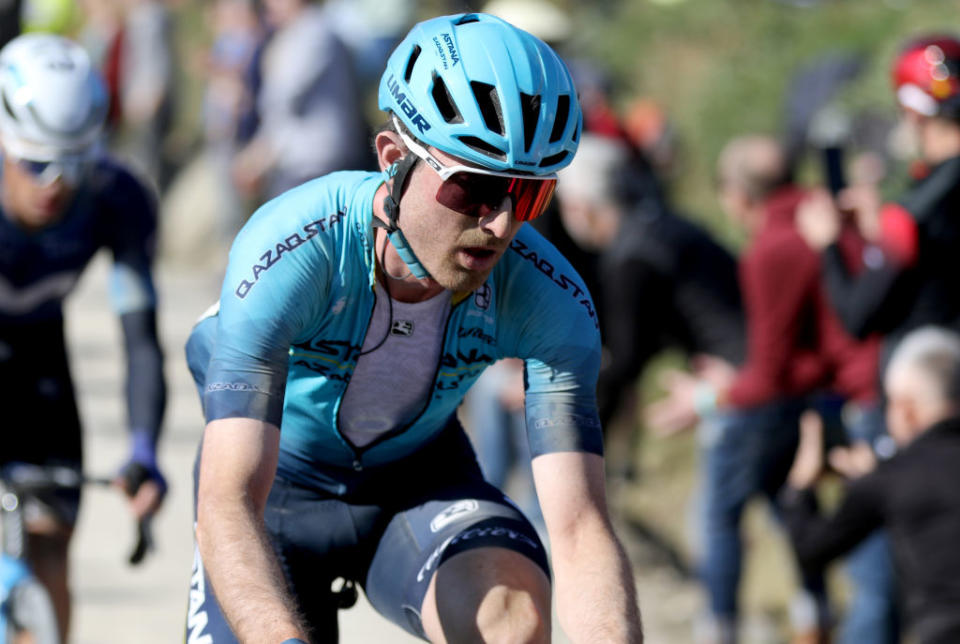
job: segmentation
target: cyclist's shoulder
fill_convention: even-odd
[[[542,286],[552,281],[562,286],[566,281],[574,281],[582,285],[582,280],[572,265],[554,245],[532,226],[524,225],[520,229],[495,270],[502,275],[514,275],[524,288]]]
[[[104,201],[110,201],[121,204],[133,197],[141,199],[152,199],[153,193],[144,180],[140,179],[129,167],[117,160],[107,155],[101,155],[94,161],[86,178],[85,185],[86,189],[97,198]]]
[[[569,315],[571,319],[585,318],[593,326],[597,320],[592,301],[584,281],[571,264],[556,248],[553,244],[531,226],[525,225],[519,231],[495,271],[495,278],[502,289],[502,299],[507,311],[517,308],[527,310],[529,315],[541,315],[549,317],[559,315]]]
[[[367,251],[372,243],[370,228],[373,196],[381,180],[379,174],[364,172],[339,172],[309,181],[278,196],[259,208],[237,236],[231,249],[228,279],[237,279],[237,293],[247,294],[254,285],[267,278],[273,283],[292,287],[300,283],[303,275],[310,274],[316,278],[338,267],[365,276]]]

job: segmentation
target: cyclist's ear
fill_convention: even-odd
[[[376,134],[374,141],[374,146],[378,162],[378,166],[381,171],[385,171],[393,165],[399,162],[407,153],[406,148],[398,134],[390,130],[384,130]]]

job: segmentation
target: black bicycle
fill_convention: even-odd
[[[57,490],[76,489],[88,484],[108,486],[113,484],[112,479],[85,476],[74,468],[62,466],[46,466],[18,463],[11,463],[0,466],[0,644],[11,644],[28,634],[34,644],[60,644],[59,630],[52,602],[46,589],[34,576],[27,561],[27,536],[23,510],[24,502],[32,497]],[[129,565],[138,565],[152,547],[149,518],[138,522],[137,543],[128,558]]]

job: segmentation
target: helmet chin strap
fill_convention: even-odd
[[[408,154],[403,158],[396,162],[384,171],[387,180],[393,179],[392,187],[383,201],[383,207],[388,220],[386,223],[374,214],[373,225],[385,230],[391,243],[414,277],[420,280],[430,278],[430,274],[423,266],[410,247],[398,224],[399,214],[399,203],[409,174],[418,159],[414,154]],[[382,270],[387,271],[385,265]]]

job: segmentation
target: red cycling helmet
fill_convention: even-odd
[[[926,116],[942,116],[955,117],[960,115],[960,40],[950,36],[928,36],[909,42],[895,59],[892,70],[892,78],[898,101],[905,108]]]

